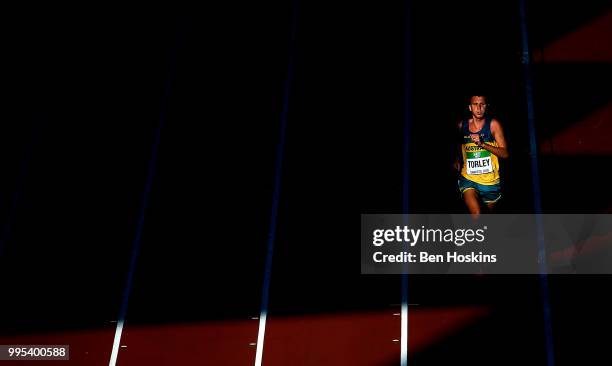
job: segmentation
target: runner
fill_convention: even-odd
[[[459,189],[470,214],[476,217],[481,213],[481,201],[488,210],[492,211],[496,203],[502,196],[501,191],[499,165],[498,158],[508,158],[508,153],[502,127],[498,119],[490,118],[486,113],[487,107],[485,95],[473,95],[470,99],[469,109],[472,114],[471,118],[458,122],[458,129],[461,134],[461,162],[458,156],[454,167],[461,173],[458,181]]]

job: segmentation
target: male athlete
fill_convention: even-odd
[[[499,166],[498,158],[508,158],[508,154],[501,124],[497,119],[491,118],[486,114],[487,106],[485,96],[475,95],[470,98],[469,110],[473,116],[469,119],[458,122],[458,128],[461,135],[461,147],[462,165],[457,158],[455,169],[460,170],[459,189],[470,214],[476,217],[481,213],[481,200],[489,211],[494,208],[495,204],[501,197]]]

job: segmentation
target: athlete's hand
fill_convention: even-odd
[[[461,162],[457,160],[456,160],[453,165],[453,166],[455,170],[460,172],[461,170]]]
[[[478,146],[482,146],[482,141],[481,143],[480,136],[477,134],[471,134],[470,136],[473,142]]]

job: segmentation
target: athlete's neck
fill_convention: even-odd
[[[485,118],[484,117],[480,118],[473,116],[473,118],[471,120],[475,125],[480,126],[484,124],[485,120]]]

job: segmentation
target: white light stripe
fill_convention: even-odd
[[[117,361],[120,344],[122,333],[124,321],[123,319],[120,319],[117,323],[116,329],[114,337],[113,346],[111,356],[109,363],[109,366],[115,366]]]
[[[400,361],[401,366],[407,366],[408,354],[408,303],[404,302],[401,309],[401,340],[400,344],[401,350],[401,363]]]
[[[265,334],[267,314],[265,311],[262,311],[260,315],[259,321],[259,325],[257,343],[255,362],[254,366],[261,366],[262,364],[263,351]]]

